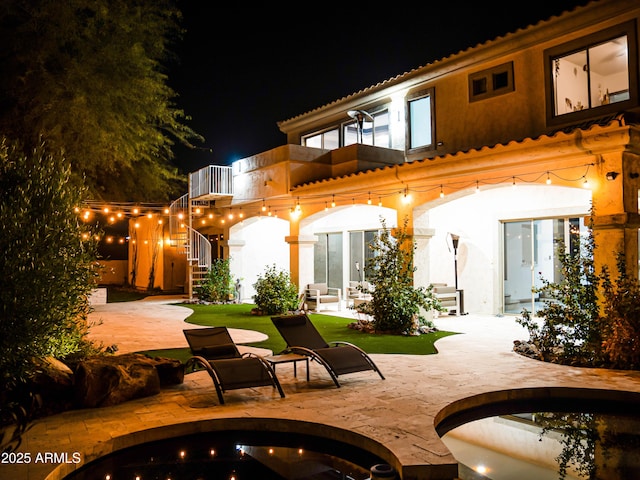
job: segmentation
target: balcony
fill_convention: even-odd
[[[222,166],[210,165],[195,172],[190,173],[189,178],[189,198],[193,200],[214,200],[218,198],[233,196],[233,184],[232,167],[228,166]]]

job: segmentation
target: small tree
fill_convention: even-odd
[[[439,301],[432,292],[432,286],[426,287],[413,287],[413,275],[416,269],[413,262],[416,246],[407,232],[408,218],[404,222],[402,229],[398,229],[392,234],[386,225],[385,220],[381,219],[382,229],[370,246],[374,254],[367,262],[367,278],[374,288],[372,294],[372,300],[359,306],[359,310],[372,316],[375,330],[403,334],[414,334],[419,326],[420,307],[426,310],[441,309]]]
[[[217,303],[222,303],[228,300],[230,294],[234,294],[234,287],[233,278],[230,272],[230,259],[214,259],[206,277],[200,285],[196,289],[196,293],[200,300]]]
[[[254,285],[256,292],[253,298],[259,310],[268,315],[282,314],[297,308],[298,300],[298,290],[296,285],[291,282],[289,273],[283,270],[278,270],[274,264],[266,269],[265,275],[260,275]]]
[[[592,365],[599,360],[602,340],[600,329],[601,323],[598,300],[598,290],[600,279],[595,270],[593,256],[595,245],[591,230],[586,240],[581,237],[578,251],[568,253],[563,242],[558,242],[557,253],[561,267],[561,281],[551,282],[542,278],[542,286],[533,291],[546,294],[545,306],[537,312],[538,317],[544,318],[543,323],[537,322],[525,308],[522,313],[522,317],[516,321],[528,329],[531,341],[539,350],[544,360],[555,360],[565,363]]]

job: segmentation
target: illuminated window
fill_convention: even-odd
[[[321,148],[328,150],[332,150],[344,146],[359,143],[389,148],[391,143],[389,128],[389,114],[387,110],[383,110],[370,114],[373,121],[365,119],[362,123],[362,141],[360,142],[360,134],[356,120],[341,125],[342,139],[340,136],[340,128],[336,127],[320,132],[315,132],[303,137],[303,145],[310,147]]]
[[[332,150],[337,148],[340,146],[339,139],[339,131],[337,127],[320,133],[315,133],[303,139],[303,143],[305,146],[325,149],[328,150]]]
[[[548,95],[548,116],[551,123],[579,120],[597,115],[607,114],[638,106],[638,96],[637,60],[635,30],[632,24],[625,24],[599,33],[583,39],[548,50],[545,55]]]
[[[435,124],[434,120],[433,89],[429,90],[420,92],[408,96],[408,139],[407,144],[409,150],[424,149],[434,149],[433,143]]]
[[[362,144],[378,146],[388,148],[390,147],[389,122],[389,112],[386,110],[370,114],[374,121],[364,120],[362,126]],[[359,135],[357,122],[353,121],[344,125],[343,130],[343,146],[359,143]]]

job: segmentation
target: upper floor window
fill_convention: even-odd
[[[359,143],[389,148],[390,144],[389,123],[389,114],[387,110],[383,110],[375,113],[365,115],[359,127],[358,119],[343,125],[343,146]]]
[[[319,132],[315,132],[303,138],[303,145],[311,147],[322,148],[328,150],[332,150],[344,146],[359,143],[389,148],[391,144],[391,138],[389,128],[389,113],[387,109],[365,115],[360,124],[355,120],[345,123],[340,127],[335,127]]]
[[[310,147],[320,148],[328,150],[332,150],[339,147],[339,128],[334,128],[320,133],[316,133],[304,138],[304,145]]]
[[[469,76],[469,95],[470,101],[476,101],[514,91],[513,68],[513,63],[509,62],[489,69],[474,73]]]
[[[409,150],[434,148],[435,127],[434,116],[434,100],[433,89],[414,93],[407,97],[408,133],[407,145]]]
[[[629,23],[599,33],[583,39],[548,50],[545,56],[546,60],[547,82],[550,94],[548,107],[551,123],[558,123],[574,119],[579,120],[596,115],[611,113],[637,105],[638,89],[635,24]]]

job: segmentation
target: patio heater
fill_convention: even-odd
[[[451,233],[449,233],[451,239],[454,252],[454,278],[456,291],[458,288],[458,276],[457,257],[457,253],[459,242],[459,236]]]
[[[454,253],[454,283],[456,291],[459,293],[460,299],[460,315],[465,315],[464,310],[464,292],[458,288],[458,270],[457,255],[460,237],[452,233],[449,233]]]
[[[350,117],[356,120],[357,131],[358,143],[363,143],[363,125],[365,121],[373,122],[373,117],[367,112],[363,110],[349,110],[347,113]]]

